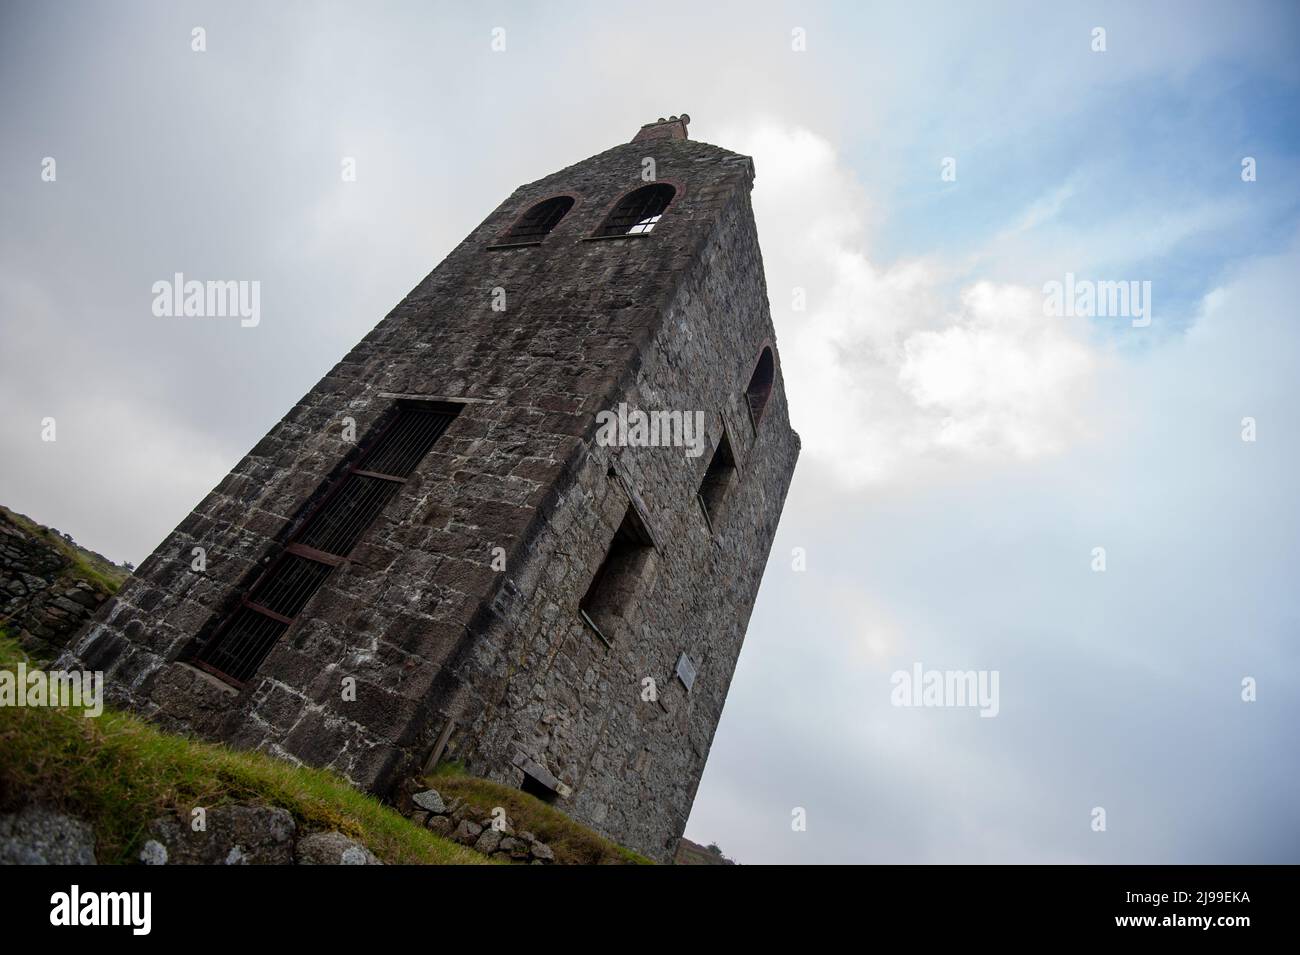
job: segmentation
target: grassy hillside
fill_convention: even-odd
[[[255,802],[285,808],[305,828],[338,830],[360,841],[387,863],[489,864],[485,857],[421,828],[330,772],[296,767],[274,758],[166,734],[130,715],[107,710],[98,718],[86,718],[79,710],[0,706],[0,811],[10,810],[29,800],[51,805],[91,824],[95,828],[98,860],[103,863],[134,863],[152,819],[172,809],[187,816],[194,806],[211,807],[232,802]],[[0,667],[12,669],[23,656],[13,641],[0,633]]]
[[[491,864],[486,857],[417,825],[330,772],[297,767],[270,757],[165,733],[130,714],[106,709],[100,717],[89,720],[77,710],[0,706],[0,813],[34,802],[55,807],[94,826],[99,862],[135,863],[151,820],[172,810],[186,817],[194,807],[253,802],[285,808],[306,830],[338,830],[360,841],[388,863]],[[526,793],[444,767],[429,782],[447,797],[463,800],[480,819],[491,817],[494,807],[504,807],[515,830],[529,831],[552,848],[559,864],[651,864],[649,860],[603,838]],[[79,546],[60,533],[0,505],[0,521],[8,521],[69,560],[59,577],[86,581],[107,594],[116,593],[131,571]],[[44,662],[19,646],[0,625],[0,669],[13,669],[24,657],[30,670]]]
[[[513,829],[529,831],[552,848],[559,864],[653,864],[651,860],[606,839],[572,820],[548,804],[520,790],[466,774],[454,764],[445,764],[425,781],[445,798],[457,798],[472,806],[480,819],[491,818],[494,807],[503,807]]]

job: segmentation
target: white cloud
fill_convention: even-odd
[[[1087,431],[1084,411],[1090,384],[1101,362],[1092,348],[1070,333],[1064,321],[1043,316],[1042,295],[1021,287],[978,283],[964,292],[962,313],[942,331],[915,331],[904,340],[899,382],[919,411],[930,416],[926,420],[932,445],[974,455],[1007,451],[1024,458],[1062,450],[1075,437]]]
[[[897,479],[917,467],[953,459],[974,460],[1002,455],[1030,458],[1061,451],[1087,431],[1087,403],[1103,358],[1081,325],[1043,316],[1041,289],[983,282],[953,291],[954,265],[930,259],[907,259],[881,266],[869,254],[874,227],[871,204],[830,143],[808,130],[762,121],[724,134],[723,142],[755,157],[758,174],[754,198],[792,415],[808,455],[820,460],[849,485]],[[794,289],[806,290],[807,311],[792,311]]]

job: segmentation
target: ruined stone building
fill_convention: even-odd
[[[439,760],[460,760],[470,772],[534,793],[614,840],[662,861],[670,859],[684,827],[723,706],[799,450],[788,416],[750,198],[755,169],[750,158],[689,139],[686,115],[646,125],[631,140],[516,190],[293,408],[160,545],[73,644],[61,664],[105,671],[112,701],[131,706],[166,727],[332,769],[378,793]],[[631,428],[604,429],[600,412],[621,413]],[[651,439],[636,423],[639,412],[655,413]],[[702,422],[701,442],[690,448],[692,421]]]

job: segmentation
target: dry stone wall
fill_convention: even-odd
[[[0,625],[30,651],[40,656],[51,655],[62,649],[110,596],[109,588],[78,575],[69,556],[49,538],[58,531],[35,532],[0,508]]]

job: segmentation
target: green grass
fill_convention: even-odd
[[[170,810],[188,817],[192,808],[247,801],[285,808],[306,829],[337,830],[357,839],[387,863],[456,864],[487,864],[485,857],[419,827],[331,772],[298,767],[266,756],[164,733],[131,715],[106,709],[99,718],[88,718],[76,709],[0,707],[0,811],[13,810],[26,801],[48,804],[91,824],[96,831],[97,857],[101,863],[134,863],[152,819]],[[0,630],[0,667],[13,669],[24,654]]]
[[[126,568],[113,563],[99,554],[68,542],[58,531],[40,524],[25,516],[0,505],[0,519],[6,519],[28,534],[39,538],[66,557],[71,562],[62,575],[85,580],[98,586],[109,594],[115,594],[130,574]]]
[[[440,764],[433,775],[426,778],[426,782],[446,798],[457,797],[472,806],[481,819],[491,818],[494,807],[503,807],[514,830],[528,830],[552,848],[559,864],[654,864],[651,860],[612,842],[570,819],[552,806],[520,790],[468,775],[458,763]]]

